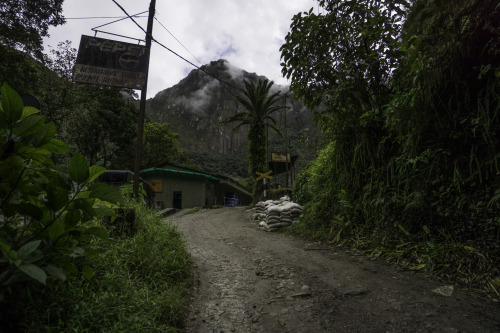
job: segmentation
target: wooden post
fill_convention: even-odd
[[[156,0],[151,0],[149,10],[149,14],[147,27],[146,40],[146,81],[141,91],[140,110],[139,108],[138,126],[136,148],[135,164],[134,168],[133,191],[134,197],[138,199],[139,187],[140,174],[142,155],[143,141],[144,129],[144,124],[147,90],[147,84],[149,69],[149,62],[152,37],[153,22],[155,10],[155,6]]]

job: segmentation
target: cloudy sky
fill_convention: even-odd
[[[244,70],[266,76],[279,84],[287,84],[281,73],[279,48],[284,42],[284,38],[288,32],[292,17],[299,12],[311,9],[319,10],[316,0],[156,0],[156,17],[158,21],[154,21],[153,34],[154,38],[190,61],[199,66],[221,58],[227,59],[231,64]],[[82,34],[93,36],[92,28],[112,21],[112,18],[89,19],[73,19],[87,17],[120,17],[124,14],[112,0],[64,0],[63,14],[68,19],[65,25],[49,29],[50,37],[43,42],[48,52],[49,46],[56,47],[59,42],[70,40],[74,48],[78,48]],[[148,97],[152,97],[158,92],[174,85],[195,68],[158,45],[153,44],[151,58],[148,86]],[[101,28],[100,30],[143,39],[145,35],[130,19]],[[131,16],[149,9],[149,0],[116,0]],[[142,26],[146,27],[147,19],[147,13],[135,20]],[[97,37],[134,42],[105,34],[98,33]],[[171,35],[172,33],[183,45],[178,43]]]

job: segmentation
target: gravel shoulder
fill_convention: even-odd
[[[347,252],[339,248],[297,238],[281,233],[270,233],[260,230],[255,222],[247,219],[244,206],[235,208],[207,209],[184,216],[182,212],[169,218],[184,235],[194,263],[195,280],[190,309],[186,324],[185,332],[463,332],[500,332],[500,305],[475,293],[452,286],[448,286],[417,273],[398,269],[378,260]]]

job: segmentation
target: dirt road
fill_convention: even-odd
[[[173,222],[183,232],[195,266],[195,288],[193,292],[191,309],[186,324],[186,332],[500,332],[500,305],[477,295],[455,287],[445,285],[410,271],[403,271],[377,260],[345,252],[339,248],[306,241],[280,233],[269,233],[258,229],[256,223],[246,219],[245,208],[223,208],[211,210],[202,210],[194,214],[173,216]]]

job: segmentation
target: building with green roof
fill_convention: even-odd
[[[174,208],[179,209],[217,205],[228,205],[228,203],[237,203],[243,205],[248,205],[252,199],[251,194],[240,184],[229,177],[211,174],[195,171],[191,169],[176,165],[168,166],[168,168],[150,168],[141,171],[141,177],[150,183],[155,193],[155,207],[162,209],[167,208]]]

